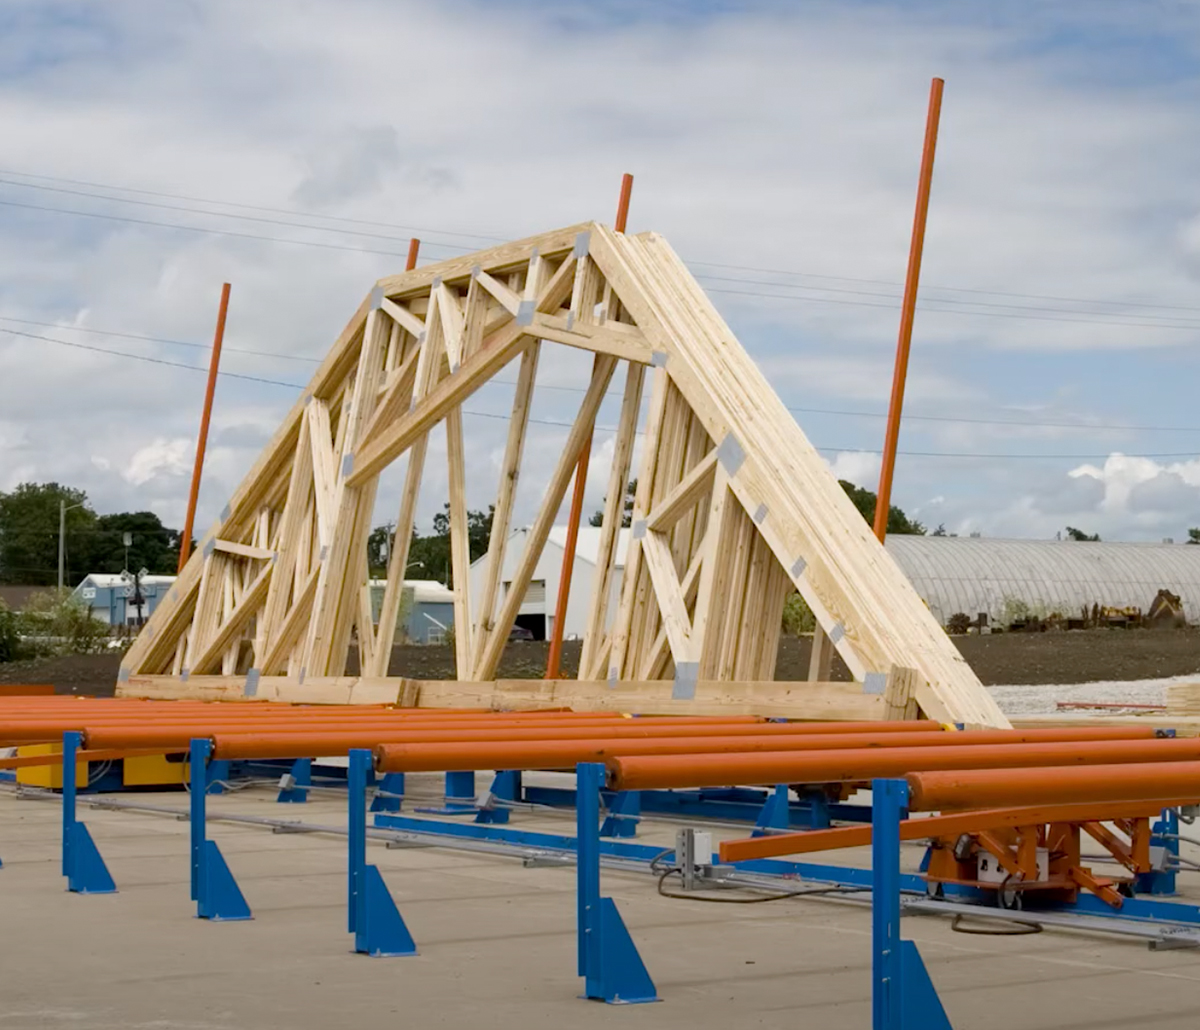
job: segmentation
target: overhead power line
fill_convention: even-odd
[[[249,204],[176,192],[160,191],[12,170],[0,169],[0,175],[41,180],[38,184],[0,178],[0,184],[79,196],[115,203],[135,204],[208,216],[241,219],[326,232],[333,232],[403,242],[403,238],[378,233],[338,228],[334,225],[320,225],[259,218],[234,212],[200,209],[113,196],[111,192],[122,192],[224,207],[377,228],[392,228],[407,232],[490,242],[508,242],[509,238],[486,233],[467,233],[457,230],[412,226],[369,219],[359,219],[288,208]],[[930,291],[1087,305],[1104,308],[1117,307],[1200,312],[1200,307],[1155,302],[1114,300],[1110,298],[1086,298],[995,290],[973,287],[943,286],[926,283],[922,288],[927,299],[944,303],[1019,308],[1026,306],[987,301],[958,301],[948,298],[929,298]],[[690,264],[704,267],[778,276],[900,288],[901,284],[896,281],[716,262],[693,259]],[[867,296],[891,297],[891,294],[875,294],[833,287],[819,287],[750,279],[743,277],[723,277],[706,274],[707,278],[792,289],[823,290],[827,292],[861,293]],[[100,216],[94,212],[81,212],[8,202],[10,206],[25,206],[33,209],[86,216]],[[325,244],[336,249],[393,255],[397,252]],[[195,227],[139,220],[143,223],[165,227],[217,232]],[[475,249],[428,240],[429,245],[464,251]],[[249,236],[274,242],[297,243],[302,241],[272,237]],[[43,185],[50,182],[90,188],[85,190]],[[1121,312],[1103,310],[1090,313],[1121,318]],[[108,193],[89,192],[98,189],[112,191]],[[1061,313],[1088,314],[1068,310]],[[1156,316],[1142,314],[1143,318]]]
[[[98,183],[74,179],[4,169],[0,169],[0,175],[16,175],[22,177],[129,193],[265,212],[320,219],[350,224],[399,229],[411,233],[435,234],[502,243],[510,242],[511,237],[412,226],[381,221],[377,219],[361,219],[295,209],[250,204],[126,186]],[[122,198],[110,197],[115,201]]]
[[[956,459],[1019,460],[1106,460],[1112,453],[1068,454],[995,453],[929,451],[898,451],[903,456]],[[108,355],[207,374],[205,368],[148,356],[110,350],[9,329],[0,329],[1,332]],[[305,389],[302,385],[236,373],[220,372],[224,376],[297,390]],[[1131,454],[1125,456],[1158,459],[1194,458],[1198,456],[1196,451],[1182,452],[1158,452]],[[816,450],[828,453],[853,453],[878,454],[869,448],[849,447],[816,446]],[[463,408],[463,414],[472,417],[508,421],[510,414],[478,411]],[[529,418],[531,423],[561,428],[571,428],[574,422],[545,418]],[[600,432],[617,432],[616,426],[596,426]]]
[[[954,416],[905,414],[907,420],[1038,428],[1060,428],[1078,430],[1099,430],[1139,432],[1200,432],[1200,426],[1162,426],[989,419]],[[0,327],[2,333],[102,354],[197,372],[208,373],[205,368],[151,356],[93,346],[28,332]],[[786,406],[790,412],[879,419],[887,417],[887,413],[797,406]],[[302,391],[305,385],[222,370],[217,374],[226,377]],[[913,456],[1056,457],[1037,455],[975,455],[971,452],[902,452]],[[553,384],[539,384],[537,389],[586,394],[585,388]],[[1193,452],[1169,452],[1140,455],[1147,457],[1180,457]],[[492,379],[487,385],[517,385],[513,380]],[[509,415],[469,412],[477,416],[507,419]],[[841,450],[868,453],[861,448],[818,448],[829,451]],[[543,424],[570,426],[569,422],[543,421]],[[1059,457],[1096,457],[1096,455],[1060,455]],[[275,357],[267,352],[247,351]]]
[[[10,316],[0,316],[0,321],[13,322],[92,334],[117,337],[211,351],[211,344],[165,338],[127,332],[61,323],[41,321]],[[223,352],[230,352],[273,359],[319,364],[322,359],[276,352],[225,346]]]

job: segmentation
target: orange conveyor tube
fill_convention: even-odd
[[[279,727],[215,726],[206,729],[192,724],[159,726],[97,726],[85,731],[86,745],[91,748],[136,748],[185,745],[194,736],[256,736],[261,742],[272,738],[272,753],[287,757],[339,754],[350,748],[371,747],[382,744],[458,744],[480,746],[499,741],[524,742],[532,756],[534,744],[566,741],[593,742],[593,746],[638,739],[735,738],[750,740],[810,740],[815,750],[834,749],[846,736],[854,736],[851,745],[873,751],[892,742],[892,737],[908,737],[907,744],[959,745],[973,748],[993,744],[1006,747],[1032,742],[1113,739],[1114,728],[1074,728],[1019,731],[1001,730],[946,734],[890,734],[876,739],[868,735],[813,734],[802,724],[714,724],[701,722],[677,725],[670,720],[636,720],[600,725],[525,726],[461,726],[415,727],[393,726]],[[1152,731],[1120,727],[1121,739],[1152,736]]]
[[[1200,739],[1187,739],[1070,741],[996,745],[983,744],[972,747],[871,749],[801,753],[767,752],[756,754],[615,757],[608,762],[610,787],[620,790],[718,786],[745,784],[847,782],[936,770],[1010,770],[1023,767],[1098,765],[1114,763],[1168,763],[1181,760],[1200,761]],[[997,807],[1027,803],[1020,801],[972,801],[972,807]]]
[[[1148,764],[1105,764],[1086,767],[1057,767],[915,772],[907,776],[910,798],[909,809],[923,811],[1055,804],[1141,801],[1152,800],[1164,807],[1200,802],[1200,761],[1177,761]]]
[[[868,734],[785,735],[743,735],[662,736],[531,741],[509,739],[477,742],[386,742],[376,749],[377,768],[381,771],[409,772],[486,769],[566,768],[580,762],[599,762],[621,756],[681,756],[795,752],[827,752],[835,750],[896,749],[933,748],[956,751],[990,744],[1003,746],[1052,740],[1040,734],[1050,731],[985,731],[939,735],[893,733],[877,739]]]

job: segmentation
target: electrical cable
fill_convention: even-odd
[[[464,239],[503,243],[509,242],[512,237],[414,226],[285,208],[251,204],[127,186],[108,184],[1,168],[0,174],[116,192],[130,193],[218,206],[358,225],[398,229],[404,232],[452,236]],[[1087,298],[939,285],[925,282],[923,291],[948,292],[1075,304],[1200,312],[1200,307],[1102,298]],[[698,266],[769,275],[901,288],[903,284],[896,281],[741,265],[692,259],[689,263]],[[838,289],[730,277],[731,281],[780,286],[784,288],[825,289],[829,292],[844,292]],[[123,197],[77,191],[57,190],[117,203],[139,203]],[[195,213],[222,217],[241,217],[228,212],[199,210]],[[34,184],[8,180],[6,184],[18,187],[48,189]],[[301,226],[320,230],[339,231],[321,226]],[[991,306],[991,301],[967,302],[985,305]]]
[[[1112,453],[1057,454],[954,452],[901,450],[896,453],[900,456],[914,457],[999,460],[1066,460],[1075,461],[1106,460]],[[112,350],[1,327],[0,332],[107,355],[120,357],[207,374],[207,369],[165,359]],[[235,372],[219,371],[219,375],[246,381],[298,390],[304,390],[303,385]],[[1178,452],[1150,452],[1128,453],[1126,457],[1159,459],[1196,458],[1197,451]],[[815,445],[816,450],[828,453],[846,453],[879,454],[870,448]],[[463,415],[507,421],[511,419],[509,414],[486,412],[462,409]],[[572,421],[530,417],[530,423],[566,428],[572,428]],[[618,432],[617,427],[598,425],[595,430],[602,432]],[[640,431],[635,435],[645,435]]]
[[[677,892],[664,890],[664,882],[670,875],[678,875],[682,878],[682,869],[675,867],[662,872],[657,878],[657,893],[661,896],[672,899],[721,904],[759,904],[801,897],[870,892],[870,887],[835,886],[810,888],[749,897],[723,897],[695,892]],[[719,888],[725,890],[743,889],[756,890],[752,885]]]
[[[208,351],[212,349],[210,344],[164,338],[113,330],[107,330],[90,327],[20,318],[13,316],[0,316],[0,321],[11,322],[106,336],[112,336]],[[270,351],[263,351],[227,346],[222,347],[224,353],[237,353],[280,360],[298,361],[320,365],[322,359]]]
[[[1006,929],[963,926],[963,919],[974,919],[985,920],[989,918],[985,915],[967,915],[963,913],[956,913],[951,922],[951,928],[953,932],[971,935],[990,936],[1023,936],[1041,933],[1045,930],[1044,925],[1038,922],[1021,920],[1011,921],[1004,921],[1003,926],[1014,928]]]
[[[257,205],[150,190],[139,188],[113,185],[4,169],[0,169],[0,175],[15,175],[48,181],[87,186],[97,189],[125,192],[193,202],[303,217],[316,218],[353,224],[379,226],[398,229],[406,232],[444,235],[502,243],[510,242],[512,238],[484,234],[466,233],[451,230],[423,228],[379,221],[375,219],[360,219],[314,212]],[[124,198],[106,196],[101,194],[99,198],[120,201]],[[28,186],[33,184],[16,183]]]

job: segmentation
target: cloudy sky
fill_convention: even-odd
[[[1200,14],[1187,3],[715,3],[237,0],[2,0],[0,25],[0,489],[51,479],[85,488],[100,512],[148,508],[181,525],[220,283],[234,287],[198,525],[217,513],[373,280],[399,270],[414,232],[428,261],[589,218],[611,219],[622,171],[636,175],[630,230],[655,229],[671,240],[839,476],[875,488],[929,82],[943,76],[946,90],[894,501],[932,526],[993,536],[1047,537],[1071,524],[1113,539],[1181,539],[1200,519],[1200,103]],[[586,360],[567,356],[543,363],[519,518],[530,518],[586,376]],[[491,500],[512,371],[473,397],[466,420],[472,506]],[[445,501],[444,444],[436,440],[421,508],[425,522]],[[599,432],[589,502],[601,503],[612,433]],[[395,469],[381,491],[377,522],[395,519]],[[612,396],[599,421],[613,426],[620,398]]]

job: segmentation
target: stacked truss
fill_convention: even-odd
[[[928,717],[973,725],[1007,726],[1005,719],[670,246],[656,234],[626,236],[589,222],[383,279],[372,290],[129,652],[120,678],[186,684],[192,676],[239,677],[250,695],[263,676],[299,683],[344,675],[351,642],[356,639],[364,678],[386,678],[431,430],[445,423],[449,472],[449,520],[455,603],[455,659],[459,681],[491,681],[606,391],[617,377],[623,396],[578,678],[618,686],[660,680],[662,696],[686,703],[703,683],[759,683],[773,679],[784,600],[797,588],[864,693],[880,693],[896,670],[911,670],[911,698]],[[593,352],[590,381],[512,575],[502,581],[540,351],[549,342]],[[462,403],[511,363],[518,371],[481,595],[471,601]],[[366,550],[380,473],[405,454],[407,463],[379,621],[372,617]],[[644,432],[629,548],[621,569],[617,535],[638,431]],[[621,575],[618,606],[609,611],[614,578]]]

